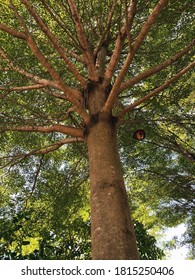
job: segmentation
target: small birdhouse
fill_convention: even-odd
[[[138,129],[140,130],[136,130],[133,134],[133,138],[136,140],[140,141],[144,139],[146,135],[144,130],[142,129]]]

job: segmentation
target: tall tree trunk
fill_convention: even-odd
[[[130,211],[126,193],[121,165],[118,150],[116,136],[116,126],[113,118],[98,113],[92,120],[88,129],[87,139],[90,168],[90,179],[91,195],[90,199],[91,207],[91,227],[92,249],[92,259],[125,259],[138,259],[138,255],[134,230],[130,215]]]

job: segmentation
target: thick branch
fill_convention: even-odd
[[[27,44],[30,48],[33,53],[43,66],[50,74],[52,77],[57,83],[58,89],[62,90],[66,95],[68,100],[74,104],[75,109],[80,115],[83,119],[85,123],[87,123],[89,119],[89,118],[83,107],[81,102],[77,95],[75,95],[75,91],[71,90],[71,88],[67,86],[61,78],[60,75],[49,62],[46,57],[45,57],[32,37],[29,32],[26,26],[24,21],[13,4],[10,0],[12,7],[12,8],[20,22],[25,31],[27,38]],[[2,49],[2,51],[4,58],[8,58],[7,57],[3,51]],[[28,3],[28,1],[26,0],[22,0],[26,3]],[[2,56],[1,52],[0,55]]]
[[[54,151],[58,149],[62,146],[66,144],[76,143],[80,143],[85,141],[84,140],[83,138],[66,138],[68,139],[64,139],[54,143],[48,146],[41,149],[37,150],[33,152],[31,152],[31,154],[33,153],[34,155],[37,154],[47,154]]]
[[[132,86],[144,79],[145,79],[150,76],[159,72],[169,66],[175,62],[180,58],[186,54],[193,48],[195,44],[195,40],[193,40],[188,46],[179,52],[162,63],[157,65],[156,66],[146,70],[135,77],[132,78],[122,84],[121,85],[119,89],[119,93]]]
[[[93,81],[97,81],[98,79],[98,78],[94,64],[93,58],[93,54],[91,53],[90,48],[85,35],[84,29],[82,25],[78,11],[74,0],[68,0],[69,5],[72,16],[73,19],[77,30],[77,33],[81,47],[82,47],[83,53],[85,60],[85,62],[88,68],[89,74],[89,78]]]
[[[133,52],[129,52],[124,65],[123,66],[120,72],[117,77],[115,82],[110,93],[106,102],[102,110],[102,112],[109,112],[111,111],[114,104],[119,93],[119,89],[123,79],[132,61],[134,56]]]
[[[107,23],[105,29],[105,30],[100,38],[94,51],[94,57],[97,57],[97,55],[102,46],[103,43],[105,42],[110,31],[112,18],[113,16],[116,4],[116,0],[114,0],[112,4],[112,6],[108,14]]]
[[[129,12],[127,16],[127,19],[121,29],[117,37],[116,41],[115,48],[111,57],[109,64],[105,73],[104,82],[104,84],[103,84],[105,87],[109,85],[110,83],[117,66],[118,62],[120,58],[121,51],[122,49],[123,43],[127,36],[127,32],[130,32],[129,28],[127,27],[127,23],[130,23],[133,16],[135,12],[136,6],[136,1],[132,0]]]
[[[44,85],[36,84],[32,85],[25,86],[13,87],[4,87],[0,86],[0,90],[11,92],[12,91],[22,91],[31,90],[40,89],[45,87]]]
[[[31,36],[28,33],[28,38],[27,43],[29,47],[38,60],[40,61],[43,66],[50,74],[53,79],[59,84],[61,84],[61,78],[59,74],[50,63],[42,53],[38,46]],[[69,88],[64,85],[66,91],[70,91]]]
[[[67,99],[74,104],[75,111],[77,111],[83,119],[85,123],[88,123],[89,118],[87,114],[82,107],[81,103],[79,98],[80,96],[79,92],[75,89],[70,88],[65,86],[65,85],[56,71],[54,74],[56,73],[59,80],[55,82],[56,81],[51,81],[44,79],[41,78],[35,75],[30,73],[23,69],[17,66],[15,66],[13,62],[9,59],[7,55],[1,47],[0,50],[0,55],[8,64],[10,68],[26,77],[31,79],[37,83],[41,85],[48,86],[58,89],[62,91],[66,94],[66,98],[62,95],[57,95],[59,96],[53,94],[54,96],[59,97],[65,99]],[[36,42],[32,47],[34,51],[34,52],[38,52],[37,55],[41,60],[42,58],[42,54],[40,53],[38,48],[36,48]],[[46,58],[43,57],[43,63],[47,63]],[[30,41],[29,44],[33,43],[34,44],[34,41],[29,38]],[[52,67],[51,72],[55,71]],[[50,63],[48,66],[49,67]]]
[[[40,17],[36,12],[35,10],[30,4],[28,0],[22,0],[22,1],[39,26],[40,26],[41,29],[50,40],[53,45],[55,49],[66,64],[66,65],[73,74],[78,81],[80,82],[81,86],[85,88],[86,87],[86,83],[83,77],[84,76],[81,76],[79,72],[69,59],[64,53],[63,49],[62,48],[59,44],[57,40],[57,39],[48,28]]]
[[[125,2],[125,15],[127,30],[127,36],[129,44],[129,50],[131,53],[132,49],[131,35],[131,31],[130,33],[133,24],[133,20],[135,15],[136,5],[136,1],[131,1],[130,6],[130,15],[128,12],[128,7],[127,0],[123,1]]]
[[[48,86],[50,86],[54,88],[62,90],[61,89],[57,82],[52,81],[45,79],[43,79],[40,77],[31,73],[30,73],[22,68],[18,67],[19,66],[14,65],[13,61],[11,60],[1,47],[0,48],[0,55],[7,63],[10,68],[11,69],[22,75],[23,75],[28,78],[32,80],[41,85]],[[8,71],[8,69],[5,70]]]
[[[28,126],[4,127],[0,127],[0,133],[8,131],[12,131],[27,132],[33,132],[48,133],[59,132],[63,134],[69,135],[74,137],[83,138],[83,130],[81,129],[67,126],[61,125],[57,124],[59,125],[47,126],[41,127],[43,126]]]
[[[0,23],[0,30],[1,30],[8,33],[9,34],[19,39],[21,39],[26,40],[27,38],[25,33],[21,32],[20,32],[5,25]]]
[[[156,19],[160,13],[165,7],[168,4],[169,0],[159,0],[158,4],[155,7],[153,11],[144,24],[139,34],[136,39],[134,44],[133,47],[134,52],[136,52],[141,45],[143,41],[147,35],[150,29],[156,20]]]
[[[83,119],[85,123],[88,123],[89,119],[89,117],[87,113],[85,111],[78,97],[75,93],[76,91],[67,86],[61,78],[60,74],[57,72],[42,53],[36,43],[30,35],[31,34],[29,34],[27,42],[28,42],[28,45],[31,49],[34,54],[44,67],[44,69],[45,67],[56,82],[57,80],[58,85],[59,85],[61,90],[66,94],[68,100],[74,105],[75,109],[80,115]]]
[[[195,62],[194,62],[189,65],[176,74],[171,78],[165,82],[165,83],[158,87],[153,91],[147,95],[139,99],[130,105],[125,108],[119,115],[119,118],[123,117],[126,113],[132,110],[136,107],[148,100],[155,96],[159,93],[164,90],[169,86],[176,81],[187,72],[193,68],[195,67]]]
[[[119,73],[113,86],[108,98],[102,111],[106,112],[110,112],[111,111],[114,104],[119,93],[119,89],[123,80],[124,76],[125,76],[134,57],[135,53],[140,46],[156,19],[159,14],[166,5],[168,2],[168,0],[160,0],[154,9],[152,13],[148,18],[144,25],[143,25],[142,29],[140,33],[136,39],[134,44],[130,50],[124,63],[122,68]]]

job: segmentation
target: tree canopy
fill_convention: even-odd
[[[137,236],[141,231],[140,244],[148,239],[148,232],[155,234],[161,227],[174,226],[183,222],[187,224],[187,232],[183,242],[188,244],[193,253],[194,243],[194,168],[195,155],[194,136],[194,102],[195,98],[194,85],[194,51],[195,39],[193,1],[157,0],[152,1],[142,0],[121,1],[117,0],[96,1],[70,0],[66,1],[40,0],[30,1],[26,0],[0,1],[0,151],[0,203],[1,211],[0,216],[4,233],[0,238],[2,245],[1,257],[7,252],[15,251],[14,256],[22,256],[21,248],[31,246],[36,249],[35,258],[75,258],[90,258],[90,238],[89,171],[86,140],[87,129],[92,118],[98,114],[111,114],[116,120],[119,150],[129,200],[137,226]],[[147,135],[143,141],[133,140],[133,133],[138,129],[143,129]],[[94,88],[100,88],[106,95],[98,100],[95,95],[90,94]],[[154,239],[152,244],[157,252],[150,258],[161,258],[164,254],[156,248]],[[140,245],[140,250],[147,259],[144,247]]]

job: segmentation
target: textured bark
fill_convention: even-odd
[[[116,131],[114,119],[100,113],[96,118],[92,118],[88,131],[87,139],[90,169],[90,174],[91,196],[90,200],[91,206],[91,217],[92,259],[138,259],[138,255],[134,230],[130,215],[130,211],[124,184],[123,176],[116,140]]]

